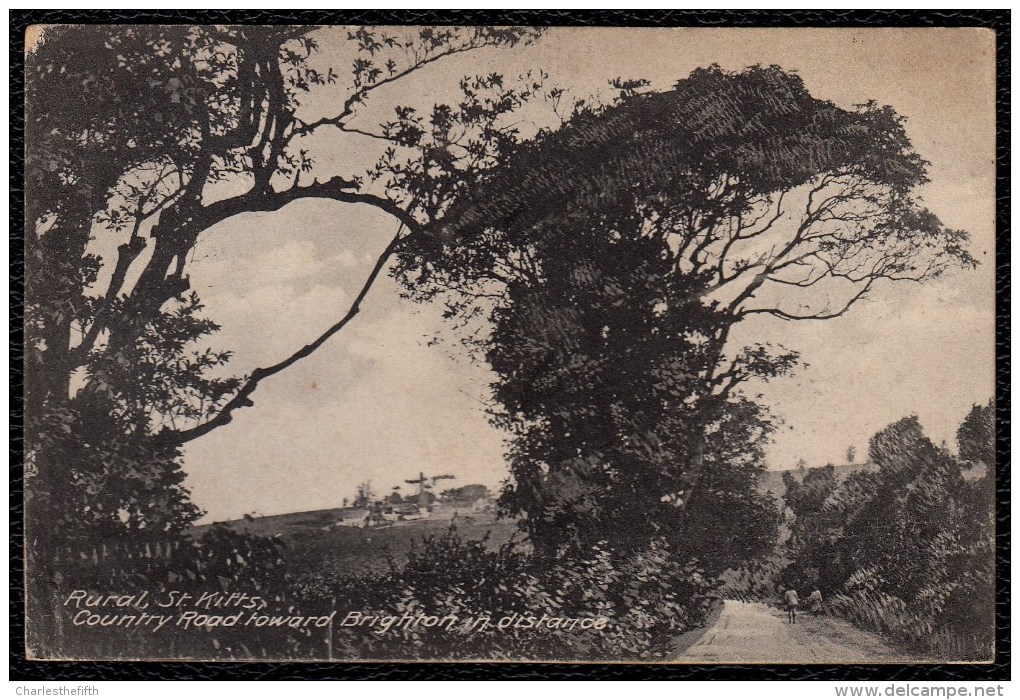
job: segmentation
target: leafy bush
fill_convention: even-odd
[[[788,562],[778,552],[749,561],[722,574],[722,583],[718,592],[719,596],[725,598],[746,601],[774,600],[778,598]]]
[[[317,575],[298,582],[306,596],[330,597],[339,612],[354,611],[364,616],[456,617],[456,624],[427,627],[420,625],[395,626],[385,631],[366,626],[338,626],[335,646],[341,656],[352,658],[385,658],[442,659],[458,658],[512,659],[652,659],[668,657],[672,638],[703,623],[715,585],[693,561],[681,561],[659,540],[640,552],[618,558],[602,545],[592,547],[584,556],[542,561],[519,544],[509,543],[492,552],[483,541],[464,541],[453,531],[442,536],[425,538],[402,567],[392,563],[389,570],[375,576],[327,581]],[[604,621],[584,630],[580,620]]]

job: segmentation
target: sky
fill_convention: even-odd
[[[958,271],[930,284],[888,284],[838,320],[797,323],[759,317],[736,328],[734,344],[771,340],[800,351],[806,365],[793,376],[752,388],[785,424],[768,453],[768,468],[790,468],[801,457],[810,464],[843,463],[848,445],[864,455],[870,435],[903,416],[917,414],[931,437],[953,446],[955,430],[973,404],[986,402],[994,393],[994,38],[990,31],[965,29],[611,29],[557,28],[531,47],[478,51],[436,66],[378,96],[361,118],[366,126],[397,103],[421,104],[450,98],[460,75],[497,72],[512,76],[537,68],[578,97],[607,92],[607,81],[618,76],[650,79],[654,88],[667,88],[696,68],[716,63],[728,69],[771,63],[798,72],[813,95],[846,108],[870,100],[890,105],[907,118],[906,129],[917,151],[930,162],[931,181],[919,194],[945,224],[971,232],[971,252],[981,263],[976,270]],[[383,276],[372,289],[355,321],[310,357],[262,383],[253,396],[255,406],[235,412],[233,423],[187,445],[184,462],[194,499],[210,520],[336,507],[367,479],[381,495],[419,473],[457,475],[442,487],[481,482],[495,488],[506,477],[504,435],[487,423],[484,407],[492,374],[445,342],[429,344],[435,336],[449,337],[438,308],[402,299],[395,281]],[[240,375],[288,356],[345,314],[377,256],[395,232],[395,221],[370,208],[318,200],[293,203],[276,213],[240,215],[202,234],[189,273],[211,317],[222,325],[214,345],[234,351],[233,372]],[[344,163],[369,164],[374,144],[339,138],[334,132],[314,141],[319,172],[357,173]],[[342,27],[319,30],[320,65],[348,66]],[[327,114],[345,95],[334,88],[310,96],[308,110]]]

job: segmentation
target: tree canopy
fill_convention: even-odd
[[[799,77],[774,65],[732,72],[716,67],[699,69],[665,92],[644,92],[641,81],[625,83],[618,100],[607,106],[581,105],[561,128],[540,133],[459,193],[441,221],[400,251],[398,274],[414,298],[446,300],[451,318],[484,315],[493,322],[481,330],[480,346],[500,376],[495,395],[502,409],[498,421],[514,430],[513,478],[503,499],[510,508],[539,521],[583,521],[576,511],[600,521],[594,532],[614,533],[626,503],[634,520],[665,511],[663,505],[677,499],[674,516],[649,527],[680,532],[677,522],[708,478],[709,452],[729,412],[746,401],[739,389],[751,377],[766,380],[789,372],[797,363],[797,352],[763,342],[737,349],[728,342],[733,326],[754,314],[786,320],[820,320],[841,316],[883,282],[929,280],[954,267],[976,264],[966,249],[967,233],[945,228],[915,195],[926,179],[926,164],[909,143],[902,120],[891,108],[868,104],[849,110],[810,96]],[[738,449],[752,450],[759,434]]]
[[[966,462],[973,464],[982,464],[989,469],[996,465],[995,450],[995,411],[994,402],[990,400],[987,404],[974,406],[958,429],[957,436],[960,458]]]
[[[540,134],[458,199],[430,242],[407,258],[408,274],[441,288],[472,277],[506,281],[497,264],[516,248],[527,249],[543,225],[621,200],[633,206],[647,222],[649,234],[663,238],[680,273],[705,274],[701,294],[725,300],[725,309],[738,316],[765,313],[788,319],[833,317],[866,295],[878,280],[927,280],[954,266],[976,264],[966,249],[967,234],[945,228],[914,196],[915,189],[926,181],[926,162],[912,149],[901,118],[890,108],[870,103],[849,111],[810,96],[798,76],[774,66],[729,73],[717,67],[697,70],[669,91],[640,94],[625,92],[617,103],[606,108],[583,107],[562,128]],[[752,303],[771,287],[792,300],[787,307]],[[818,292],[824,282],[832,296]]]

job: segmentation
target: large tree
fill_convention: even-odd
[[[748,378],[775,376],[792,368],[796,354],[764,343],[741,348],[729,342],[734,326],[751,317],[770,316],[787,322],[836,318],[889,282],[926,282],[953,267],[974,265],[964,232],[947,229],[917,198],[916,189],[926,181],[926,163],[912,148],[902,120],[891,108],[869,103],[849,110],[811,96],[798,76],[774,66],[729,72],[717,67],[696,70],[670,90],[646,93],[642,81],[618,82],[621,98],[607,107],[580,106],[561,128],[542,133],[460,196],[431,236],[400,252],[402,279],[418,298],[447,297],[451,315],[485,314],[495,320],[492,353],[507,355],[499,346],[538,342],[527,333],[498,335],[501,322],[516,315],[541,320],[548,333],[561,335],[561,349],[545,358],[509,356],[501,367],[500,398],[519,434],[513,476],[503,502],[530,519],[545,519],[549,492],[566,492],[591,501],[585,510],[596,513],[621,495],[593,495],[608,475],[639,469],[625,480],[653,491],[640,502],[675,501],[676,510],[686,511],[705,484],[715,433]],[[637,402],[657,401],[665,390],[674,415],[683,414],[682,429],[653,424],[636,445],[643,450],[670,450],[668,471],[609,458],[595,437],[574,454],[547,459],[555,450],[527,455],[534,440],[548,446],[566,437],[556,426],[559,407],[540,407],[535,414],[507,388],[517,385],[526,398],[540,393],[553,362],[572,375],[561,391],[579,393],[579,405],[590,398],[592,412],[613,411],[613,403],[591,395],[572,363],[587,363],[591,354],[566,342],[583,314],[589,342],[607,344],[618,336],[648,348],[669,339],[671,350],[641,356],[618,352],[611,372],[651,373],[671,352],[681,359],[658,372],[658,383],[633,385]],[[587,301],[593,287],[604,303]],[[602,521],[603,532],[614,528],[611,519]],[[538,295],[559,295],[549,304]],[[563,449],[577,447],[572,435]]]
[[[541,264],[541,273],[508,288],[509,303],[493,310],[491,334],[485,338],[485,357],[498,376],[494,389],[496,423],[514,435],[510,455],[514,485],[505,491],[503,503],[513,514],[527,514],[522,522],[536,548],[549,554],[608,543],[618,552],[638,551],[656,537],[717,563],[741,558],[733,552],[758,553],[769,539],[768,506],[754,493],[753,472],[762,467],[761,445],[772,426],[752,402],[729,399],[715,411],[710,445],[692,438],[704,429],[705,404],[716,400],[703,390],[701,378],[711,368],[712,356],[697,339],[713,335],[725,318],[696,299],[697,277],[676,277],[659,241],[640,235],[643,220],[627,205],[601,208],[559,222],[538,239],[531,253]],[[686,466],[695,458],[706,463],[704,484],[688,509],[680,508],[692,486]]]
[[[438,217],[457,188],[469,184],[518,137],[504,119],[540,86],[541,79],[505,86],[499,74],[463,79],[458,101],[418,113],[413,106],[394,105],[380,120],[379,99],[432,64],[457,54],[532,41],[538,32],[519,28],[459,27],[394,29],[230,26],[63,26],[45,28],[27,57],[26,261],[27,449],[29,460],[30,517],[58,517],[60,528],[32,527],[34,536],[98,525],[100,530],[174,528],[194,518],[179,468],[180,446],[228,423],[236,410],[249,404],[259,383],[312,353],[356,315],[361,301],[396,249]],[[190,288],[188,267],[194,247],[207,230],[242,213],[274,211],[312,197],[376,208],[392,217],[394,232],[349,310],[296,346],[293,354],[236,380],[221,378],[228,354],[201,350],[196,343],[217,328],[202,318],[201,302]],[[319,165],[322,143],[351,143],[348,138],[378,145],[378,163],[368,172],[357,162],[327,170]],[[321,31],[339,34],[347,68],[325,65],[318,52]]]

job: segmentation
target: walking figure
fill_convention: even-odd
[[[813,590],[808,599],[809,609],[813,615],[818,615],[821,613],[822,601],[823,603],[822,595],[818,589]]]
[[[797,593],[794,589],[791,588],[785,592],[784,596],[788,615],[788,621],[791,625],[796,623],[796,614],[799,601]]]

